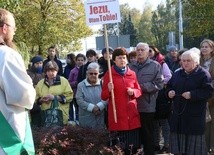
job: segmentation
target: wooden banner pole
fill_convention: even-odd
[[[108,40],[108,36],[107,31],[106,24],[104,24],[104,28],[105,40],[105,44],[107,52],[107,60],[108,64],[109,78],[111,83],[113,83],[112,77],[111,66],[109,55],[109,49]],[[113,108],[114,120],[116,124],[117,122],[117,116],[115,102],[114,94],[114,90],[112,90],[111,92],[112,102]]]

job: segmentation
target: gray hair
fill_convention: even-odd
[[[95,69],[95,70],[99,71],[100,66],[99,65],[97,62],[92,62],[88,65],[87,70],[87,71],[91,69]]]
[[[45,73],[50,70],[54,70],[58,72],[59,68],[56,62],[52,60],[53,61],[49,61],[45,64],[44,69],[44,73]]]
[[[186,56],[190,56],[192,59],[197,65],[200,64],[200,50],[198,48],[194,47],[195,48],[192,48],[186,51],[181,55],[181,59],[182,59]]]
[[[149,45],[147,43],[139,42],[136,46],[136,50],[139,46],[142,46],[146,49],[144,50],[148,52],[149,50]]]

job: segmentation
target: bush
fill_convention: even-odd
[[[94,130],[87,128],[82,128],[78,126],[66,126],[64,127],[40,128],[34,128],[32,129],[33,133],[34,142],[37,155],[121,155],[123,154],[122,150],[119,146],[115,145],[116,146],[110,147],[108,146],[109,140],[109,135],[107,131],[103,130]]]

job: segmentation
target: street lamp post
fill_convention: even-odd
[[[182,10],[182,4],[181,0],[179,0],[179,49],[183,49],[183,25]]]
[[[117,22],[117,43],[118,43],[117,47],[121,46],[120,45],[119,34],[120,33],[119,26],[119,22]]]

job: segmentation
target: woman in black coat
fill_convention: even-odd
[[[167,95],[173,102],[172,110],[172,114],[170,120],[170,128],[171,132],[170,139],[170,147],[171,153],[175,154],[202,155],[206,155],[207,153],[206,149],[205,134],[205,125],[206,103],[208,99],[212,96],[213,88],[211,82],[211,78],[210,74],[199,65],[200,55],[200,51],[196,47],[185,52],[181,55],[181,59],[182,69],[181,69],[174,73],[167,85]]]

